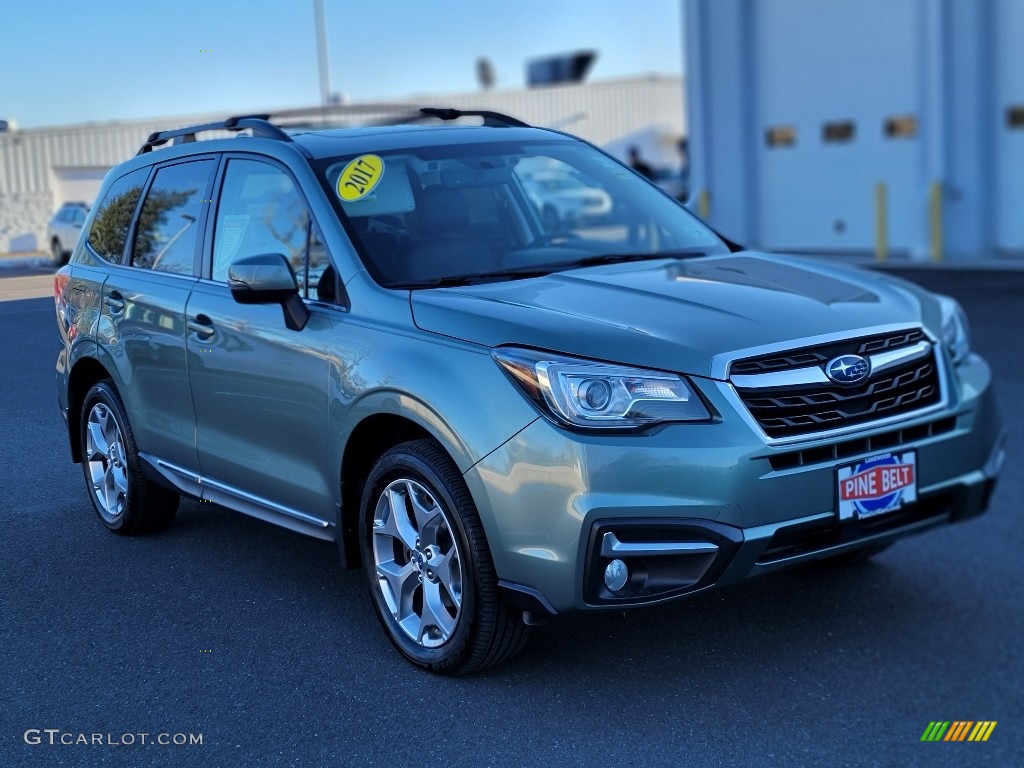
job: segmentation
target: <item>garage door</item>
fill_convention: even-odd
[[[55,179],[54,194],[54,202],[55,208],[66,202],[81,201],[91,206],[96,197],[103,179],[109,169],[108,167],[55,167],[54,172]]]
[[[1024,136],[1024,48],[1021,44],[1021,32],[1024,28],[1024,3],[1019,0],[997,0],[994,25],[997,51],[996,76],[995,152],[995,180],[996,248],[1017,253],[1024,252]]]
[[[915,217],[922,215],[922,204],[914,192],[919,149],[918,129],[916,3],[885,0],[793,0],[759,0],[754,7],[755,150],[760,169],[758,239],[765,247],[824,251],[871,250],[875,241],[875,187],[882,181],[888,191],[889,245],[894,250],[909,249],[913,243]]]

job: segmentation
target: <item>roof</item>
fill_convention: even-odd
[[[308,151],[314,158],[361,152],[402,150],[430,146],[444,146],[501,141],[555,140],[572,141],[568,136],[542,128],[451,125],[400,125],[306,131],[290,134],[293,140]]]

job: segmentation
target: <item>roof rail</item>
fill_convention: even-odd
[[[179,129],[152,133],[136,155],[140,155],[148,152],[172,139],[174,145],[196,141],[196,133],[217,130],[239,131],[245,129],[250,129],[254,137],[270,138],[285,141],[292,141],[291,137],[278,127],[269,122],[269,114],[233,116],[221,121],[192,126]]]
[[[523,127],[531,127],[530,125],[516,118],[497,112],[485,110],[463,110],[452,108],[441,108],[429,107],[420,109],[420,113],[426,116],[438,118],[445,121],[449,121],[466,116],[476,116],[484,118],[484,125]]]

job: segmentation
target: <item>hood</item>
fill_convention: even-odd
[[[745,252],[723,256],[636,262],[576,269],[536,278],[474,286],[412,291],[411,302],[415,325],[427,331],[492,347],[506,344],[533,347],[576,356],[711,377],[714,358],[767,345],[786,344],[825,334],[867,335],[880,326],[921,324],[923,291],[876,274],[790,257]]]

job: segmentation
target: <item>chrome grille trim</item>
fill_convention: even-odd
[[[922,341],[911,347],[907,347],[870,356],[870,370],[872,375],[883,370],[923,358],[928,354],[932,347],[931,343],[927,341]]]
[[[945,354],[932,336],[921,327],[893,326],[869,328],[859,334],[847,335],[845,339],[821,336],[792,342],[781,349],[779,345],[757,348],[756,353],[760,356],[767,354],[796,357],[809,347],[846,342],[853,347],[871,345],[880,350],[871,358],[878,357],[883,370],[896,369],[900,365],[910,365],[928,356],[934,369],[931,379],[938,391],[937,399],[917,408],[910,402],[907,410],[873,419],[869,417],[847,423],[815,425],[796,434],[773,435],[754,417],[743,396],[758,397],[757,389],[741,393],[734,380],[715,382],[721,394],[736,410],[742,419],[769,445],[785,445],[797,443],[813,443],[853,434],[871,432],[937,412],[947,408],[949,401],[949,382]],[[914,339],[923,339],[899,349],[892,349],[877,340],[881,335],[916,333]],[[715,360],[716,364],[728,370],[735,358],[731,360]],[[896,370],[888,370],[890,377],[895,378],[906,375]],[[833,388],[840,392],[848,388],[836,384]],[[877,380],[872,372],[867,384]],[[807,390],[807,386],[800,385],[798,389]],[[785,397],[787,393],[772,393]],[[788,374],[802,370],[793,369]],[[848,389],[856,390],[856,385]]]
[[[827,376],[821,367],[813,366],[788,370],[746,375],[740,374],[732,376],[730,380],[736,387],[742,389],[773,388],[814,384],[835,384]],[[912,346],[869,356],[871,377],[878,372],[925,357],[933,347],[929,341],[923,341]]]

